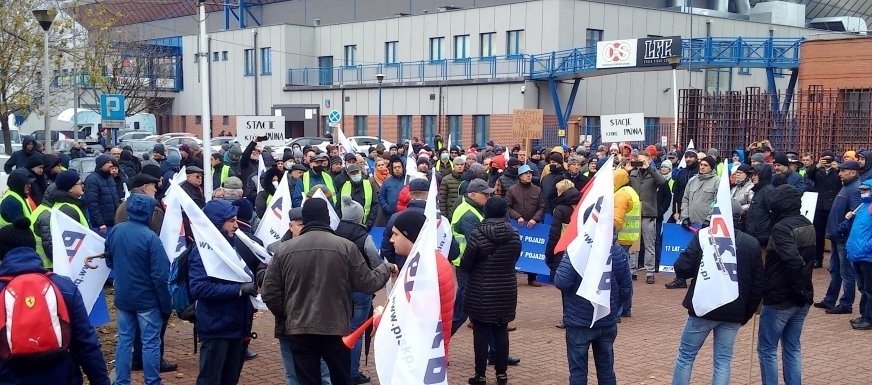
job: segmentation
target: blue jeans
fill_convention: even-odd
[[[763,305],[760,317],[760,326],[758,336],[758,353],[761,370],[762,385],[779,385],[777,358],[777,348],[780,340],[782,347],[782,361],[784,376],[784,384],[789,385],[800,385],[802,368],[801,349],[801,344],[800,340],[803,324],[809,310],[809,305],[799,306],[791,305],[784,309],[778,309],[769,305]]]
[[[690,384],[692,368],[696,356],[711,331],[714,335],[713,350],[713,370],[712,385],[728,385],[730,381],[731,363],[735,339],[741,325],[737,323],[714,321],[691,316],[687,319],[681,339],[678,354],[675,365],[672,384],[677,385]]]
[[[354,331],[368,319],[370,311],[372,308],[372,295],[355,291],[352,295],[353,313],[350,325],[350,330]],[[353,377],[360,372],[360,358],[363,346],[363,336],[355,342],[354,346],[351,350],[351,368],[350,375]]]
[[[131,383],[130,373],[134,339],[137,326],[141,332],[143,373],[145,385],[161,384],[161,379],[159,374],[160,362],[160,351],[161,343],[160,334],[164,317],[159,309],[155,308],[145,311],[134,312],[117,309],[117,326],[118,340],[116,348],[116,385],[126,385]]]
[[[616,384],[616,376],[614,370],[614,351],[613,347],[617,334],[617,325],[592,329],[566,326],[566,333],[567,355],[570,373],[569,380],[569,385],[586,385],[588,381],[588,351],[592,347],[597,376],[597,383],[603,385]]]
[[[243,360],[245,348],[242,338],[222,339],[214,338],[216,339],[209,339],[201,340],[199,356],[199,371],[195,385],[234,385],[238,383],[243,365]]]
[[[286,385],[300,385],[298,378],[297,380],[296,370],[293,358],[293,354],[290,342],[285,338],[279,338],[280,351],[285,371],[285,379]],[[326,363],[321,359],[321,371],[322,385],[331,385],[330,375]]]
[[[851,310],[855,299],[856,283],[853,268],[851,263],[847,258],[846,244],[842,242],[834,242],[830,260],[830,265],[828,270],[830,274],[830,281],[824,298],[822,302],[831,306],[835,306],[838,298],[838,305]],[[839,298],[839,289],[843,289],[842,298]]]

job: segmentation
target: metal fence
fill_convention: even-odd
[[[679,90],[679,136],[683,144],[692,138],[698,148],[714,147],[721,149],[745,148],[751,143],[768,138],[776,150],[793,150],[818,154],[824,150],[846,151],[872,147],[872,89],[848,89],[826,90],[819,86],[811,86],[792,95],[780,94],[773,95],[756,87],[748,88],[743,92],[737,91],[715,94],[706,94],[697,89]]]

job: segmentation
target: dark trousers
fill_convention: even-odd
[[[142,366],[142,345],[139,327],[138,328],[138,324],[135,330],[132,362],[133,362],[135,366]],[[160,358],[162,363],[163,359],[165,344],[165,335],[170,315],[164,315],[163,322],[161,329],[160,336],[161,341],[160,348]]]
[[[656,231],[657,233],[655,249],[655,272],[659,272],[661,258],[662,242],[662,233],[664,221],[662,215],[657,217],[656,224]]]
[[[490,341],[494,342],[495,355],[494,359],[495,363],[495,371],[497,375],[506,373],[507,369],[507,361],[509,349],[509,341],[508,337],[507,324],[492,324],[479,321],[472,319],[474,325],[473,332],[475,364],[475,371],[476,375],[484,376],[486,372],[487,363]]]
[[[867,321],[872,322],[872,262],[861,261],[854,263],[856,281],[861,295],[859,310],[860,315]]]
[[[826,229],[830,210],[821,210],[819,207],[815,212],[813,224],[816,232],[816,250],[815,259],[818,263],[822,263],[825,249]],[[835,249],[835,243],[831,246]]]
[[[617,333],[617,326],[610,326],[591,329],[580,327],[566,327],[567,358],[569,362],[570,378],[569,385],[588,385],[588,351],[592,348],[597,377],[597,384],[606,385],[616,384],[616,378],[614,370],[614,343]]]
[[[321,360],[323,359],[327,366],[330,373],[330,380],[333,385],[351,385],[350,370],[351,363],[349,351],[342,342],[341,336],[302,334],[304,335],[293,335],[286,337],[291,345],[297,377],[301,385],[321,385]]]
[[[239,339],[209,339],[201,341],[199,356],[199,374],[195,385],[235,385],[238,383],[243,363],[244,352],[243,341],[240,337]]]
[[[528,283],[531,283],[536,281],[537,279],[537,274],[533,273],[527,273],[528,281]]]

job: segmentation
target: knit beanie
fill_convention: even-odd
[[[660,164],[660,168],[666,168],[670,170],[670,172],[673,168],[672,163],[668,161],[664,161]]]
[[[55,184],[58,190],[69,191],[80,179],[79,173],[74,170],[68,170],[60,173],[55,179]]]
[[[410,241],[415,242],[422,228],[426,218],[423,213],[413,210],[406,210],[398,214],[394,222],[393,226]]]
[[[60,164],[60,160],[57,155],[49,154],[45,154],[43,160],[43,164],[45,172],[47,172],[51,169]]]
[[[778,153],[774,158],[774,164],[780,164],[778,165],[788,166],[790,162],[789,163],[789,159],[786,154],[782,153]]]
[[[342,220],[358,223],[362,221],[364,215],[364,211],[362,206],[358,202],[354,201],[350,195],[342,196],[341,209]]]
[[[10,250],[20,247],[26,247],[35,249],[36,243],[34,236],[30,228],[30,221],[25,217],[20,217],[7,226],[0,228],[0,260],[2,260]]]
[[[563,162],[563,155],[562,155],[558,153],[553,153],[548,157],[549,162],[556,162],[562,164]]]
[[[146,174],[152,176],[156,178],[160,178],[162,177],[162,173],[160,167],[156,165],[152,164],[147,164],[149,165],[144,165],[142,168],[141,173]]]
[[[700,160],[700,162],[705,162],[713,169],[715,169],[718,165],[716,160],[711,156],[706,156],[706,157]]]
[[[488,199],[485,204],[483,210],[486,218],[505,218],[507,214],[508,209],[508,205],[505,199],[501,197],[497,196]]]
[[[97,157],[95,161],[95,170],[100,170],[105,164],[110,163],[112,162],[112,158],[111,155],[103,154],[102,154],[98,156]]]
[[[322,199],[310,198],[303,204],[302,216],[304,225],[307,225],[311,223],[318,222],[325,226],[330,224],[330,220],[329,213],[326,201]]]
[[[232,201],[232,205],[237,208],[237,219],[250,224],[254,217],[254,212],[253,208],[251,204],[248,200],[243,198],[240,198]]]
[[[765,159],[764,154],[758,152],[752,155],[751,158],[752,161],[756,161],[760,163],[764,163]]]

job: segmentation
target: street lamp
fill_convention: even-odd
[[[378,82],[378,140],[380,144],[382,140],[382,85],[385,75],[381,73],[375,75]]]
[[[43,86],[43,96],[44,118],[45,150],[48,154],[52,152],[51,140],[49,107],[50,99],[50,73],[49,50],[49,36],[48,32],[56,16],[57,11],[53,9],[44,10],[38,9],[32,11],[35,18],[44,31],[44,53]]]
[[[673,113],[673,144],[678,145],[678,105],[677,74],[676,70],[679,65],[681,61],[681,55],[673,55],[668,57],[667,58],[667,62],[672,69],[672,73]]]

